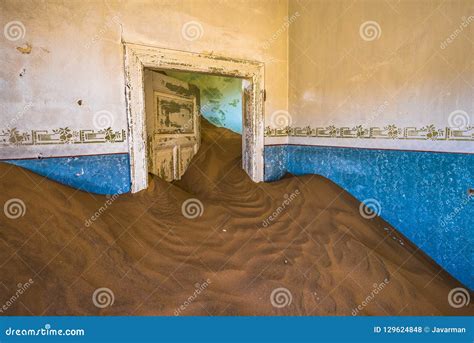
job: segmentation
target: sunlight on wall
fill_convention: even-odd
[[[225,77],[213,75],[190,73],[171,71],[166,71],[167,75],[196,85],[201,90],[201,112],[205,118],[218,127],[224,127],[240,134],[242,133],[242,80],[237,78]]]

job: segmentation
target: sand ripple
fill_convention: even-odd
[[[0,215],[0,304],[9,304],[2,314],[16,315],[352,315],[359,305],[358,315],[472,315],[472,307],[453,308],[447,301],[451,289],[462,286],[398,232],[381,219],[368,220],[359,216],[359,202],[328,179],[318,176],[289,177],[274,183],[254,184],[240,168],[240,135],[203,123],[203,145],[182,180],[173,184],[152,177],[149,189],[138,194],[120,196],[90,225],[84,224],[108,199],[103,196],[92,195],[66,187],[14,166],[0,164],[0,204],[12,198],[21,198],[28,208],[25,216],[13,220]],[[181,211],[183,202],[191,198],[199,200],[203,206],[202,215],[192,219],[186,218]],[[114,304],[101,308],[94,305],[93,295],[98,288],[106,288],[113,292]],[[276,289],[285,289],[292,302],[276,306],[271,297]],[[34,282],[12,302],[20,283],[24,285],[30,279]],[[282,203],[297,191],[297,195],[282,210]]]

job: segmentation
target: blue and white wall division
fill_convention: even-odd
[[[297,20],[289,26],[289,75],[288,108],[271,114],[271,120],[266,122],[265,173],[266,180],[278,179],[287,172],[297,175],[319,174],[335,182],[361,201],[375,199],[380,205],[380,216],[397,229],[466,286],[474,289],[473,257],[474,235],[474,198],[471,194],[474,187],[474,77],[471,59],[465,54],[474,55],[474,45],[468,39],[474,20],[471,7],[465,3],[416,2],[416,11],[410,2],[398,2],[392,9],[377,1],[334,2],[301,1],[289,2],[289,13],[301,13]]]
[[[265,62],[266,103],[265,174],[267,180],[277,180],[287,172],[295,174],[320,174],[332,180],[362,201],[371,197],[381,204],[381,216],[419,246],[438,263],[467,286],[474,288],[472,265],[474,202],[467,192],[474,187],[474,104],[473,100],[474,78],[471,59],[474,49],[466,29],[458,30],[461,24],[474,25],[470,2],[417,2],[415,12],[411,1],[395,3],[391,6],[379,1],[331,2],[301,0],[263,4],[255,14],[224,3],[218,26],[210,8],[217,6],[212,1],[188,8],[190,14],[204,24],[205,33],[194,42],[182,39],[182,27],[189,19],[181,6],[170,5],[167,11],[140,3],[130,3],[126,12],[118,4],[90,6],[82,3],[40,3],[35,9],[34,19],[27,4],[0,6],[2,15],[24,25],[23,35],[13,41],[2,36],[1,59],[9,66],[0,70],[0,159],[29,169],[63,183],[94,193],[111,194],[129,192],[130,184],[122,40],[195,52],[213,51],[218,55]],[[256,17],[247,25],[243,25],[237,10]],[[295,18],[285,31],[280,31],[284,16]],[[226,118],[209,113],[229,128]],[[228,106],[239,109],[240,103],[230,100]],[[150,25],[158,22],[177,23],[168,25]],[[72,16],[87,11],[88,16]],[[208,99],[216,100],[212,91]]]
[[[147,2],[107,3],[36,1],[32,8],[31,3],[6,0],[0,2],[1,23],[0,44],[0,59],[4,66],[0,71],[0,161],[9,161],[73,186],[97,193],[115,193],[130,190],[128,170],[129,150],[127,107],[125,95],[124,41],[156,47],[247,60],[266,62],[265,71],[281,77],[265,80],[271,91],[264,106],[266,114],[287,105],[287,36],[283,35],[272,43],[272,49],[263,49],[271,33],[281,28],[281,19],[289,13],[286,1],[260,3],[257,11],[249,12],[245,6],[237,7],[232,3],[203,0],[198,7],[192,2],[169,3],[165,7]],[[209,102],[206,115],[216,123],[239,132],[239,122],[228,116],[228,112],[238,113],[241,108],[241,101],[225,92],[219,93],[211,86],[204,95]],[[187,26],[197,21],[206,33],[188,37]],[[240,85],[240,80],[224,80],[228,90],[235,85]],[[243,15],[252,18],[249,22],[242,21]]]
[[[114,130],[109,126],[113,120],[113,113],[106,111],[98,111],[94,117],[94,125],[92,129],[77,130],[66,127],[56,129],[32,130],[26,130],[22,131],[15,128],[8,128],[0,131],[0,162],[12,164],[28,169],[38,174],[66,185],[89,192],[97,194],[122,194],[130,191],[130,164],[128,152],[114,152],[118,150],[127,151],[127,140],[125,130]],[[93,144],[106,153],[93,154],[90,149]],[[71,149],[73,154],[66,156],[60,156],[65,153],[71,153]],[[96,128],[104,125],[104,128]]]
[[[375,209],[380,216],[400,231],[444,268],[470,288],[474,288],[474,276],[472,272],[474,215],[474,198],[468,191],[474,184],[474,154],[465,154],[350,148],[300,145],[275,145],[265,147],[265,174],[268,181],[279,179],[287,172],[295,175],[316,174],[324,176],[340,186],[362,202],[374,198],[379,206]]]

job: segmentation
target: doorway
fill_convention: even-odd
[[[242,78],[244,82],[243,96],[244,100],[243,109],[242,142],[242,167],[254,182],[263,181],[264,165],[263,157],[264,139],[264,63],[215,56],[211,54],[201,54],[126,43],[124,47],[125,65],[125,89],[129,130],[129,141],[131,188],[132,194],[148,187],[147,136],[146,129],[144,69],[162,69],[212,74],[217,75]]]
[[[205,128],[213,127],[229,129],[241,137],[243,120],[243,80],[239,78],[210,74],[161,69],[153,69],[145,68],[144,73],[146,125],[147,129],[147,142],[148,172],[168,181],[180,180],[200,148],[202,138]]]

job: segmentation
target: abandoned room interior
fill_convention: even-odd
[[[474,5],[473,1],[369,0],[260,0],[28,1],[4,0],[0,1],[1,34],[0,102],[0,315],[9,316],[463,316],[472,315],[474,214],[474,69]]]

